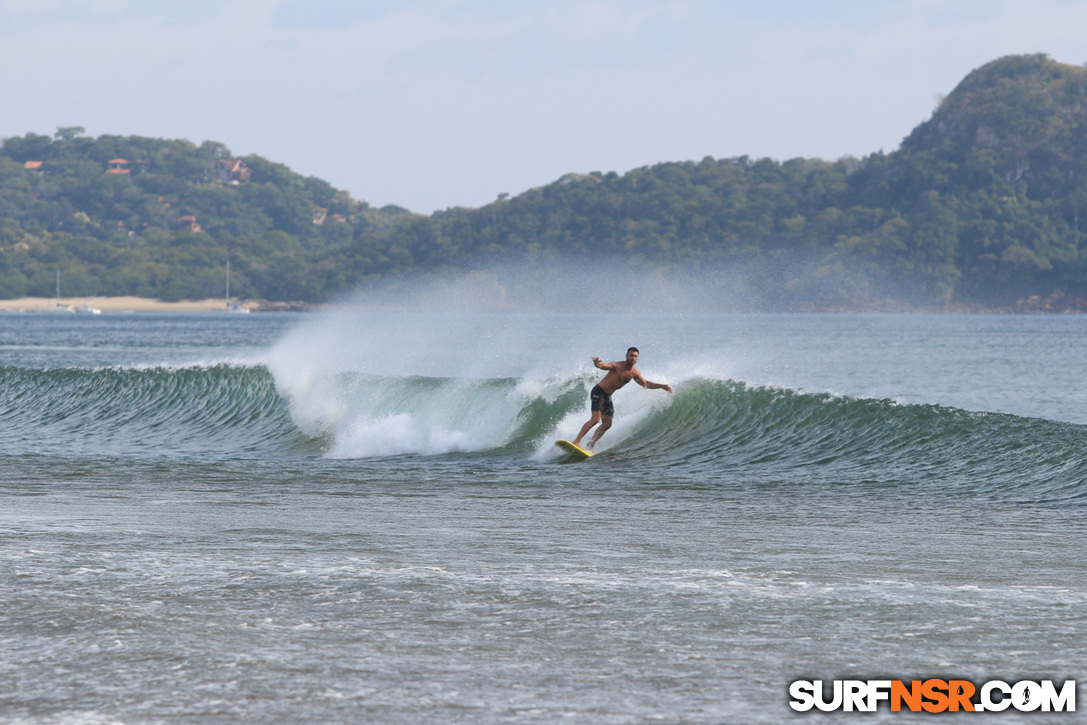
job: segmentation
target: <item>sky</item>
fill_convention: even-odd
[[[236,157],[254,153],[321,179],[376,207],[394,204],[423,214],[457,206],[475,207],[552,182],[567,173],[625,171],[662,162],[739,157],[835,159],[893,150],[971,70],[1007,54],[1044,53],[1065,64],[1087,64],[1087,0],[402,0],[0,0],[0,139],[32,133],[52,135],[58,127],[83,126],[88,135],[134,135],[224,143]]]

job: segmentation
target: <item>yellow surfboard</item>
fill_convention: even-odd
[[[563,440],[557,440],[555,443],[556,446],[580,460],[584,460],[592,457],[594,454],[569,441]]]

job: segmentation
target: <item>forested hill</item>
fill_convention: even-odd
[[[1060,64],[1042,55],[1005,57],[973,71],[894,152],[831,162],[813,159],[772,160],[743,158],[657,165],[625,173],[569,175],[552,184],[478,210],[452,210],[428,220],[425,228],[439,230],[448,245],[485,256],[490,249],[517,249],[540,255],[555,250],[574,255],[615,254],[638,264],[680,264],[742,269],[759,308],[810,308],[965,305],[1086,307],[1087,271],[1087,68]]]
[[[1087,209],[1087,70],[1036,55],[1006,57],[974,70],[894,152],[833,161],[733,158],[661,164],[624,173],[570,174],[553,183],[476,209],[455,208],[426,217],[395,208],[375,209],[318,179],[307,178],[257,156],[235,157],[221,144],[109,136],[87,139],[79,128],[62,128],[52,137],[35,135],[6,139],[0,149],[0,296],[52,295],[59,269],[65,295],[136,295],[169,299],[223,295],[225,264],[232,264],[232,293],[251,298],[318,301],[368,282],[423,271],[468,269],[521,260],[616,258],[639,269],[711,269],[745,280],[745,295],[755,309],[797,309],[984,306],[1012,308],[1087,308]]]
[[[5,140],[0,148],[0,297],[53,296],[57,270],[62,274],[62,295],[133,295],[171,300],[224,295],[226,262],[233,263],[232,293],[245,297],[284,300],[316,300],[353,284],[362,277],[400,267],[378,255],[362,261],[358,246],[411,214],[396,208],[376,210],[317,178],[304,178],[284,166],[253,155],[236,160],[222,144],[118,136],[82,137],[83,128],[60,128],[53,138],[33,134]]]

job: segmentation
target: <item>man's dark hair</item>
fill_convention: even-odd
[[[632,351],[640,354],[640,351],[635,347],[629,347],[627,351],[628,353]]]

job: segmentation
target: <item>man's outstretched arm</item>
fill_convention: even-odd
[[[634,380],[647,389],[661,389],[665,390],[670,394],[674,393],[672,389],[669,385],[649,381],[639,374]]]

